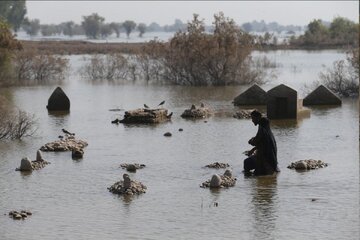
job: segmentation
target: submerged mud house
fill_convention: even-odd
[[[70,109],[70,101],[69,99],[63,90],[59,87],[57,87],[53,92],[48,100],[48,104],[47,107],[48,111],[69,111]]]
[[[298,99],[297,91],[283,84],[281,84],[271,89],[267,93],[267,117],[270,119],[296,119],[310,114],[310,110],[303,107],[302,99]]]
[[[330,90],[323,85],[321,85],[318,87],[304,98],[303,103],[303,104],[307,106],[310,105],[341,105],[342,103],[341,99],[337,96]]]
[[[298,98],[297,91],[283,84],[280,84],[267,92],[257,85],[252,86],[244,92],[235,98],[233,102],[235,106],[243,106],[266,105],[267,117],[270,119],[296,119],[300,117],[307,116],[310,114],[310,110],[303,107],[303,100]]]

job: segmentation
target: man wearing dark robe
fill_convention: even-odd
[[[254,110],[251,114],[252,121],[256,127],[258,124],[258,131],[255,137],[251,138],[248,143],[255,147],[246,153],[249,157],[244,160],[244,172],[248,173],[252,170],[254,170],[254,175],[269,175],[279,171],[277,164],[277,148],[275,139],[272,132],[270,128],[270,122],[266,117],[262,117],[261,113],[256,110]]]

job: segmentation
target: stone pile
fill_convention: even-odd
[[[232,174],[231,170],[226,170],[224,174],[225,175],[222,175],[214,174],[210,180],[206,180],[208,181],[202,183],[200,187],[205,188],[221,188],[226,187],[226,188],[234,186],[236,182],[236,178],[233,177]]]
[[[74,136],[66,136],[65,138],[52,142],[48,143],[44,145],[39,149],[42,151],[52,151],[56,152],[63,151],[72,151],[78,149],[82,149],[88,145],[89,144],[85,141],[76,139],[75,138]]]
[[[131,180],[128,174],[124,174],[123,177],[124,180],[115,183],[110,187],[107,189],[111,192],[115,194],[124,195],[132,195],[136,194],[138,195],[146,192],[147,187],[140,182],[133,180]]]
[[[186,109],[182,114],[181,117],[184,118],[191,118],[195,119],[200,118],[205,118],[210,116],[211,114],[212,116],[212,111],[208,108],[201,104],[202,105],[198,108],[194,105],[192,105],[190,109]]]
[[[153,109],[144,108],[141,108],[133,110],[129,111],[126,111],[123,119],[118,122],[123,123],[159,123],[171,120],[172,113],[171,112],[168,116],[168,110],[163,108]]]
[[[18,211],[14,211],[16,210],[12,211],[11,210],[8,214],[10,218],[11,217],[15,220],[22,220],[27,218],[27,217],[32,215],[33,214],[29,211],[24,210]]]
[[[251,117],[251,112],[256,109],[242,109],[244,110],[240,110],[236,112],[233,116],[234,118],[241,119],[250,119]]]
[[[141,169],[145,167],[145,164],[140,164],[136,163],[132,164],[124,163],[119,165],[121,166],[120,167],[123,169],[125,169],[130,172],[136,172],[137,169]]]
[[[217,169],[222,168],[226,168],[230,166],[228,163],[226,163],[214,162],[214,163],[204,166],[210,168],[215,168]]]
[[[16,171],[27,171],[38,170],[45,167],[47,165],[51,163],[46,161],[45,161],[42,156],[40,150],[37,151],[36,160],[33,161],[29,160],[30,159],[26,157],[21,160],[21,163],[19,168],[16,168]]]
[[[304,170],[309,170],[314,169],[323,168],[328,166],[328,164],[320,160],[309,159],[307,160],[301,160],[291,163],[288,167],[289,169]]]

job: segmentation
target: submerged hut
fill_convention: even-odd
[[[306,105],[341,105],[341,99],[337,96],[330,90],[323,85],[321,85],[318,87],[303,99],[303,104]]]
[[[70,109],[70,101],[66,94],[64,92],[60,87],[57,87],[53,92],[48,100],[48,103],[47,107],[48,111],[69,111]]]

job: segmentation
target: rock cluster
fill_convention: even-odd
[[[18,220],[25,219],[29,216],[33,214],[31,212],[26,210],[17,211],[13,210],[15,211],[11,211],[7,214],[15,220]]]
[[[130,111],[126,111],[123,119],[118,122],[123,123],[159,123],[171,120],[172,113],[171,112],[168,116],[168,110],[163,108],[153,109],[144,108],[141,108]]]
[[[186,109],[182,114],[181,117],[184,118],[196,118],[194,119],[201,118],[205,118],[210,116],[211,114],[212,116],[212,111],[208,108],[201,104],[201,107],[198,108],[194,105],[192,105],[190,109]]]
[[[119,165],[121,166],[120,167],[127,170],[127,171],[132,172],[136,172],[137,169],[141,169],[145,167],[145,164],[140,164],[136,163],[132,164],[124,163]]]
[[[21,163],[19,168],[16,168],[16,171],[27,171],[38,170],[45,167],[47,165],[51,163],[46,161],[45,161],[42,156],[40,150],[37,151],[36,160],[33,161],[29,160],[30,159],[26,157],[21,160]]]
[[[214,162],[214,163],[204,166],[210,168],[215,168],[217,169],[222,168],[226,168],[230,166],[228,163],[224,163]]]
[[[82,140],[78,140],[73,136],[66,136],[65,138],[52,142],[46,144],[39,149],[42,151],[56,151],[54,152],[63,151],[72,151],[78,149],[82,149],[88,145],[88,143]]]
[[[141,194],[146,192],[147,187],[140,182],[134,181],[136,180],[131,180],[128,174],[124,174],[123,177],[124,180],[115,183],[110,187],[107,189],[111,192],[115,194],[124,195],[128,195]]]
[[[314,169],[323,168],[328,166],[328,164],[320,160],[317,160],[310,159],[306,160],[300,160],[292,163],[287,167],[291,169],[302,170],[309,170]]]
[[[243,109],[238,111],[233,115],[234,118],[241,119],[247,119],[251,118],[251,112],[256,109]]]
[[[236,178],[233,177],[231,172],[230,170],[226,170],[224,174],[225,175],[220,175],[214,174],[210,180],[206,180],[208,181],[202,183],[200,187],[205,188],[215,188],[232,187],[234,186],[236,182]]]

